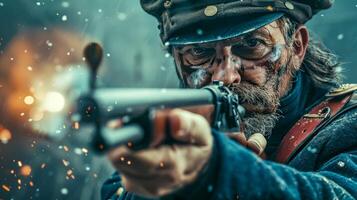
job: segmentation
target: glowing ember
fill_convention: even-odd
[[[31,96],[26,96],[24,99],[24,103],[28,105],[30,105],[34,103],[34,98]]]
[[[25,176],[29,176],[30,175],[32,170],[30,166],[28,165],[23,165],[25,166],[21,167],[20,171],[21,175]]]
[[[73,128],[77,130],[81,127],[80,126],[79,122],[74,122],[73,127],[75,127]]]
[[[69,165],[69,161],[63,160],[62,161],[65,166],[68,166]]]
[[[0,128],[0,141],[4,144],[8,143],[8,142],[12,137],[12,136],[9,130],[8,129]]]
[[[10,188],[6,185],[2,185],[3,190],[6,190],[4,191],[9,192],[10,190]]]
[[[69,148],[68,147],[64,145],[63,150],[64,148],[64,151],[68,152],[69,150]]]
[[[71,170],[67,170],[67,175],[69,176],[73,174],[73,171]]]
[[[19,167],[22,167],[22,163],[23,162],[19,161],[17,162]]]
[[[133,146],[132,142],[128,142],[127,145],[128,147],[132,147]]]
[[[30,180],[29,184],[32,188],[34,185],[35,184],[31,181]]]
[[[65,104],[65,100],[62,94],[61,94],[57,92],[48,92],[45,98],[44,102],[44,106],[45,110],[49,111],[50,112],[58,112],[62,110],[64,108]]]

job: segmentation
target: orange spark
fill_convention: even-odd
[[[8,142],[12,137],[11,133],[8,129],[2,128],[0,128],[0,141],[4,144],[8,143]]]
[[[67,161],[63,159],[62,161],[65,166],[67,167],[69,165],[69,161]]]
[[[3,190],[4,190],[8,192],[10,191],[10,188],[6,185],[2,185]]]
[[[23,165],[25,166],[21,167],[20,171],[21,175],[25,176],[29,176],[30,175],[32,170],[30,166],[28,165]]]
[[[74,122],[73,127],[75,127],[73,128],[77,130],[81,127],[80,126],[79,122]]]
[[[64,151],[68,152],[69,150],[69,148],[68,147],[64,145]]]

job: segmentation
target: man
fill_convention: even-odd
[[[221,81],[234,92],[238,94],[247,113],[243,120],[243,130],[248,142],[240,133],[230,134],[242,144],[237,143],[226,135],[211,129],[204,117],[182,110],[175,110],[164,113],[155,119],[156,130],[161,132],[160,123],[164,119],[172,127],[169,133],[178,143],[173,145],[161,144],[153,144],[151,148],[136,152],[131,151],[124,147],[118,148],[109,153],[109,158],[120,174],[116,173],[104,186],[102,191],[103,199],[145,199],[150,198],[177,199],[357,199],[357,114],[355,98],[352,91],[356,90],[356,85],[346,85],[337,89],[340,75],[335,69],[340,66],[334,55],[320,44],[310,39],[305,23],[318,11],[330,7],[333,2],[328,0],[297,0],[293,1],[241,0],[207,1],[171,0],[141,0],[143,9],[158,19],[161,39],[175,59],[176,68],[183,87],[198,88],[210,84],[215,80]],[[263,160],[242,146],[248,145],[260,155],[264,147],[263,143],[255,133],[262,133],[269,142],[265,151],[267,159]]]

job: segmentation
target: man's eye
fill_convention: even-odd
[[[254,48],[258,47],[263,44],[264,44],[264,41],[260,39],[254,38],[252,39],[248,39],[245,43],[244,41],[243,45],[249,48]]]
[[[198,47],[196,48],[192,48],[190,51],[190,53],[194,56],[199,56],[197,57],[203,56],[207,56],[211,55],[214,51],[213,49],[205,48]]]
[[[256,60],[261,59],[268,54],[271,50],[271,46],[267,44],[264,40],[257,38],[252,38],[244,41],[236,45],[232,46],[231,50],[233,54],[242,58],[252,60]]]

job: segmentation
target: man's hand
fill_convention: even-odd
[[[139,151],[132,151],[126,147],[119,147],[113,150],[109,154],[109,158],[112,162],[114,166],[122,175],[123,185],[127,191],[149,197],[156,197],[168,194],[185,185],[194,181],[200,172],[204,167],[208,161],[212,152],[213,140],[210,127],[206,119],[199,115],[178,109],[175,109],[170,111],[162,112],[155,117],[155,131],[165,131],[165,123],[169,124],[171,132],[169,133],[173,139],[180,143],[167,145],[162,143],[160,146],[160,141],[154,141],[151,148]]]
[[[234,132],[232,133],[227,133],[227,136],[231,138],[233,140],[237,142],[251,150],[259,156],[264,159],[266,157],[264,153],[265,147],[266,149],[267,141],[262,133],[257,133],[253,134],[247,139],[244,133],[242,132]]]

